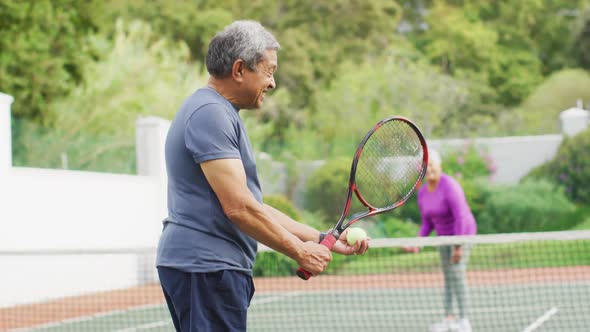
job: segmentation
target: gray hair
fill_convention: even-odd
[[[243,60],[248,68],[254,71],[258,63],[264,59],[264,52],[269,49],[279,50],[280,46],[275,37],[258,22],[246,20],[236,21],[229,25],[222,31],[217,33],[210,42],[206,58],[206,64],[209,74],[215,77],[225,77],[231,73],[232,67],[235,61],[239,59]]]
[[[428,156],[429,160],[439,165],[443,164],[442,163],[442,159],[438,151],[434,149],[430,148],[428,150]]]

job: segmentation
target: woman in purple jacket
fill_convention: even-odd
[[[467,235],[476,235],[476,225],[475,220],[466,200],[464,192],[458,182],[450,176],[442,172],[440,155],[435,150],[429,150],[429,161],[426,176],[426,182],[419,190],[417,196],[420,213],[422,217],[422,224],[418,236],[427,237],[434,230],[438,236]],[[445,284],[444,291],[444,307],[446,316],[443,321],[432,326],[431,331],[436,332],[456,331],[467,332],[472,332],[470,323],[466,316],[467,297],[466,266],[470,251],[470,245],[452,245],[439,248]],[[460,318],[456,320],[452,312],[453,297],[456,297]],[[418,252],[417,247],[410,251]]]

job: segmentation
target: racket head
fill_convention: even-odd
[[[321,244],[331,249],[344,230],[352,224],[364,217],[391,210],[405,203],[420,185],[425,174],[428,162],[428,151],[425,139],[417,126],[407,119],[402,117],[391,117],[379,121],[365,136],[357,148],[351,167],[346,203],[342,213],[336,225],[323,240]],[[344,225],[344,221],[351,207],[353,191],[361,203],[369,210],[356,214]],[[312,275],[308,272],[299,268],[296,273],[301,279],[308,280]]]
[[[359,145],[352,162],[347,200],[337,227],[340,232],[358,220],[365,217],[397,208],[407,201],[420,185],[426,173],[428,161],[428,151],[426,140],[417,126],[407,118],[401,117],[389,117],[378,122],[365,136]],[[342,223],[350,211],[353,191],[359,201],[369,210],[356,214],[346,223]]]

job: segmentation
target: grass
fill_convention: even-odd
[[[552,267],[590,265],[590,241],[546,241],[541,243],[536,242],[494,245],[479,245],[473,248],[470,258],[470,270],[510,269],[519,268]],[[368,255],[350,260],[335,271],[339,274],[356,274],[361,273],[372,274],[400,272],[430,272],[440,269],[440,260],[438,252],[434,250],[427,250],[417,254],[407,254],[398,249],[388,249],[384,251],[379,249]]]
[[[526,242],[507,244],[484,244],[476,245],[471,251],[469,266],[469,270],[494,270],[570,266],[590,266],[590,240],[577,240],[575,241],[558,241]],[[358,256],[347,256],[335,255],[325,274],[351,275],[360,274],[379,274],[413,272],[432,272],[440,270],[440,259],[438,251],[434,248],[426,248],[417,254],[404,253],[400,248],[373,248],[366,255]],[[275,253],[264,253],[267,257],[259,257],[257,264],[258,269],[256,275],[261,276],[284,276],[293,275],[294,264],[287,258]],[[579,227],[590,226],[590,221],[579,225]],[[271,257],[273,254],[280,257]]]
[[[579,224],[572,228],[572,230],[590,230],[590,217],[587,218],[587,219]]]

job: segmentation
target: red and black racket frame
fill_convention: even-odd
[[[404,204],[414,193],[420,185],[426,173],[428,161],[428,150],[426,141],[418,127],[413,122],[408,119],[403,117],[396,116],[383,119],[376,124],[365,136],[362,140],[357,149],[354,156],[351,168],[346,202],[341,215],[335,227],[331,229],[320,243],[331,250],[341,235],[346,229],[357,221],[363,218],[392,210]],[[378,130],[381,126],[390,121],[402,121],[409,125],[414,130],[418,137],[423,151],[422,169],[414,186],[404,197],[388,207],[380,208],[375,208],[366,201],[358,190],[355,180],[357,165],[365,145],[374,132]],[[353,192],[362,204],[368,208],[368,211],[354,215],[347,223],[343,223],[349,211],[352,199]],[[312,275],[308,272],[299,267],[296,273],[301,279],[308,280]]]

